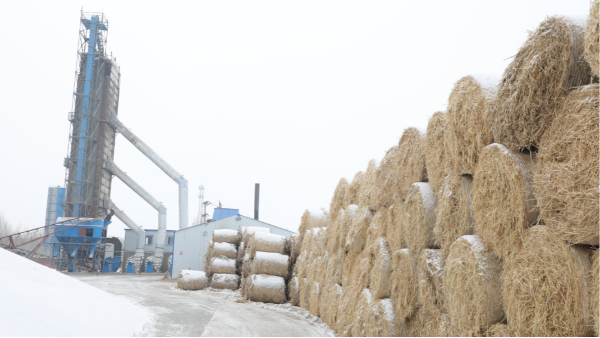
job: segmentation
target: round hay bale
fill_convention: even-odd
[[[399,153],[398,146],[394,146],[387,151],[380,164],[376,172],[376,189],[374,192],[374,204],[378,207],[388,207],[394,204],[396,199],[399,198],[398,193],[398,188],[400,183],[399,178]]]
[[[343,262],[344,252],[339,249],[334,252],[328,255],[328,260],[326,266],[325,279],[325,283],[330,284],[342,284]]]
[[[216,273],[212,275],[211,280],[210,287],[217,289],[224,289],[237,290],[239,285],[240,280],[240,276],[236,274]]]
[[[342,286],[348,286],[352,284],[351,281],[351,276],[352,270],[358,258],[359,253],[348,252],[350,253],[345,253],[342,259]]]
[[[328,216],[324,209],[317,211],[312,211],[306,210],[303,214],[301,219],[301,223],[299,229],[299,235],[304,236],[306,231],[313,228],[327,227],[328,225],[327,220]]]
[[[233,244],[226,242],[214,242],[212,248],[212,256],[217,256],[215,257],[221,256],[233,259],[237,259],[237,250],[234,244]],[[237,232],[236,235],[237,237]]]
[[[327,228],[326,235],[327,237],[325,249],[330,252],[337,250],[339,246],[340,236],[340,228],[344,219],[345,211],[344,209],[340,209],[340,210],[337,214],[337,219],[332,219],[330,215],[329,225]]]
[[[292,277],[288,283],[288,297],[292,306],[299,306],[300,302],[299,282],[297,277]]]
[[[263,252],[257,251],[253,259],[252,266],[252,274],[263,274],[282,277],[282,278],[287,279],[289,271],[289,256],[276,253],[267,252]]]
[[[434,192],[438,193],[442,187],[446,176],[449,172],[448,165],[448,157],[445,148],[445,134],[447,131],[447,113],[440,111],[434,114],[429,120],[425,137],[425,142],[424,149],[428,180],[431,185]]]
[[[373,296],[376,299],[388,298],[391,297],[391,292],[390,279],[392,271],[392,259],[388,243],[385,237],[380,237],[370,247],[371,260],[373,263],[369,278],[369,286]]]
[[[439,249],[424,249],[417,265],[417,270],[419,293],[419,303],[421,306],[421,310],[430,313],[434,313],[438,312],[445,313],[445,309],[443,289],[443,262],[441,252]]]
[[[367,207],[372,210],[377,210],[377,200],[376,196],[377,192],[377,172],[379,164],[375,159],[371,159],[363,176],[361,182],[362,180],[358,194],[358,205]]]
[[[600,49],[599,37],[600,35],[600,12],[599,14],[600,2],[597,0],[591,1],[590,11],[585,28],[585,34],[584,38],[585,50],[584,54],[586,61],[590,64],[592,72],[595,76],[599,76],[599,69]]]
[[[435,194],[429,183],[418,182],[413,184],[404,204],[404,213],[405,221],[403,225],[402,236],[411,252],[418,254],[425,248],[438,248],[437,244],[433,235],[436,219],[436,206],[437,206]]]
[[[399,174],[399,179],[400,183],[398,187],[400,198],[406,198],[411,189],[411,185],[416,182],[427,182],[428,179],[425,162],[425,135],[415,128],[408,128],[403,133],[399,142],[398,148],[399,156],[398,168]]]
[[[212,240],[208,243],[207,253],[205,254],[203,262],[204,270],[206,273],[210,274],[210,267],[211,261],[213,257],[213,248],[214,244]]]
[[[240,232],[240,228],[241,228],[242,236],[242,241],[248,245],[249,247],[250,245],[250,239],[253,234],[257,232],[266,233],[271,233],[271,229],[269,228],[253,226],[246,226],[242,227],[238,228],[238,235]]]
[[[498,257],[503,258],[516,246],[520,243],[521,234],[528,227],[535,224],[537,220],[538,212],[536,200],[533,194],[533,181],[532,172],[533,158],[529,155],[512,152],[502,145],[495,143],[488,146],[481,152],[472,187],[472,209],[474,224],[474,232],[480,236],[486,248],[493,251]]]
[[[599,274],[600,270],[599,261],[599,251],[597,248],[593,256],[592,272],[592,310],[594,325],[595,332],[596,336],[600,335],[600,316],[599,314],[600,302],[594,300],[600,300],[600,289],[599,291],[600,283]]]
[[[450,95],[447,113],[447,127],[444,137],[446,155],[449,163],[447,173],[467,174],[473,175],[479,154],[484,147],[493,141],[491,126],[490,106],[495,98],[500,80],[500,76],[492,75],[470,75],[462,78],[456,83]]]
[[[227,258],[213,257],[210,262],[210,266],[208,274],[210,275],[217,274],[236,274],[236,260]]]
[[[251,258],[249,253],[246,253],[246,254],[243,260],[242,269],[242,275],[244,278],[250,276],[252,273],[253,263],[253,259]]]
[[[361,187],[364,174],[361,170],[355,174],[355,175],[352,181],[348,186],[347,190],[345,194],[345,200],[346,200],[345,204],[348,205],[354,204],[358,205],[359,201],[358,197],[359,195],[359,191]]]
[[[308,310],[310,309],[310,286],[307,279],[305,278],[299,278],[299,283],[300,289],[299,293],[300,301],[300,305],[303,309]]]
[[[545,226],[530,227],[523,234],[523,244],[504,260],[502,277],[503,305],[508,322],[518,336],[589,336],[593,334],[592,310],[591,304],[599,299],[591,300],[591,289],[589,273],[592,266],[590,249],[579,246],[570,246]]]
[[[228,229],[218,229],[213,231],[213,242],[217,243],[215,242],[229,243],[237,246],[238,245],[240,240],[238,236],[238,232],[234,230]]]
[[[358,301],[363,288],[355,285],[349,285],[347,286],[343,286],[343,291],[338,308],[337,323],[337,332],[339,336],[347,337],[352,336],[352,333],[356,315],[354,310]]]
[[[373,301],[371,293],[369,289],[363,289],[360,294],[355,307],[354,316],[354,322],[352,326],[352,336],[357,337],[367,337],[365,324],[371,316],[372,304]]]
[[[370,222],[373,217],[373,213],[368,207],[360,206],[357,215],[352,219],[352,223],[350,228],[346,235],[345,246],[345,250],[348,252],[352,252],[357,253],[362,251],[366,243],[367,233],[369,228]]]
[[[502,144],[514,152],[524,148],[537,148],[540,138],[552,121],[555,107],[571,88],[590,83],[591,71],[588,62],[582,62],[584,47],[583,29],[585,22],[561,16],[553,16],[544,20],[535,31],[531,32],[528,38],[504,72],[496,98],[491,106],[493,138],[496,142]]]
[[[472,218],[470,205],[471,201],[471,197],[472,177],[468,175],[460,175],[450,174],[447,177],[441,194],[438,194],[438,201],[436,211],[436,224],[434,230],[434,237],[436,242],[442,250],[443,257],[446,257],[453,242],[460,237],[465,235],[469,235],[473,233],[472,226]]]
[[[600,122],[599,113],[599,90],[600,86],[596,84],[579,88],[571,92],[558,107],[554,121],[542,137],[534,171],[535,195],[538,202],[541,217],[547,226],[568,242],[578,244],[600,245],[599,234],[600,194],[598,190],[600,173],[599,161],[600,135],[599,128]]]
[[[448,315],[436,310],[433,312],[418,310],[414,317],[409,319],[406,323],[406,336],[437,337],[452,337],[457,335],[452,333],[449,328],[449,322]]]
[[[367,232],[367,238],[373,241],[381,237],[385,237],[388,224],[388,220],[389,214],[388,208],[384,207],[380,207],[374,214],[369,225]]]
[[[309,313],[314,316],[320,316],[319,307],[319,302],[320,304],[319,298],[321,294],[321,290],[319,282],[313,282],[311,283],[310,292],[310,296],[309,294],[310,300]]]
[[[513,331],[507,324],[503,323],[493,324],[486,332],[485,335],[487,337],[515,337],[515,335]]]
[[[185,270],[181,270],[177,278],[177,288],[184,290],[201,290],[209,286],[208,279],[205,272],[203,271]]]
[[[287,239],[283,236],[269,233],[261,232],[255,232],[250,239],[248,248],[253,259],[257,251],[278,253],[284,255],[286,254]]]
[[[406,247],[404,244],[403,237],[404,211],[403,201],[397,198],[394,203],[388,210],[388,214],[386,230],[386,237],[388,241],[391,251],[395,252]]]
[[[287,302],[285,292],[286,287],[284,279],[282,277],[265,275],[252,275],[247,282],[249,282],[248,297],[251,301],[258,302],[280,304]]]
[[[501,263],[493,254],[484,247],[479,237],[475,235],[465,235],[456,240],[452,245],[444,267],[443,283],[446,307],[451,320],[454,332],[458,332],[462,336],[478,336],[482,334],[492,325],[501,321],[503,317],[501,284],[500,277],[502,268]]]
[[[398,336],[396,331],[394,307],[391,299],[387,298],[388,299],[373,300],[371,309],[370,309],[368,318],[364,325],[364,330],[367,337],[393,337]]]
[[[320,297],[319,304],[319,309],[321,320],[327,324],[331,328],[337,331],[338,315],[339,306],[343,293],[343,288],[338,284],[334,283],[332,284],[327,284],[324,288]]]
[[[292,242],[290,256],[292,264],[295,264],[297,260],[301,253],[301,251],[303,240],[303,235],[305,234],[300,234],[296,236],[295,236]]]
[[[407,319],[413,316],[416,312],[418,308],[418,298],[419,294],[418,290],[416,264],[408,249],[402,249],[393,253],[392,258],[393,266],[391,278],[391,298],[393,303],[397,318],[402,319]]]
[[[346,237],[352,226],[352,222],[358,213],[359,208],[358,205],[353,204],[347,206],[339,215],[337,225],[334,231],[331,235],[327,243],[327,251],[333,252],[340,249],[345,250],[346,241]]]
[[[329,213],[329,218],[330,222],[337,219],[340,211],[345,208],[346,204],[345,203],[345,194],[348,187],[348,182],[346,178],[341,178],[337,185],[333,196],[330,204]]]

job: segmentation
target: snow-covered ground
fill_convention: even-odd
[[[116,336],[153,335],[154,314],[148,309],[136,304],[135,298],[114,295],[64,274],[51,269],[0,248],[0,335],[1,336]]]

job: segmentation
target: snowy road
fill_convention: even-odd
[[[155,314],[156,318],[153,332],[147,334],[155,336],[317,336],[330,336],[334,333],[324,324],[312,317],[303,309],[286,304],[282,305],[236,302],[239,298],[239,294],[228,291],[207,290],[199,291],[185,291],[177,289],[175,280],[161,280],[163,274],[133,275],[114,274],[97,276],[93,275],[68,274],[69,276],[118,296],[124,296],[147,308]]]

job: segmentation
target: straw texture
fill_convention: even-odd
[[[345,178],[341,178],[334,192],[330,205],[329,214],[329,218],[330,222],[337,219],[340,212],[346,205],[346,199],[345,195],[348,188],[348,182]],[[301,232],[302,236],[304,234]]]
[[[256,252],[255,256],[252,263],[252,274],[263,274],[282,277],[282,278],[287,279],[289,272],[289,256],[276,253],[264,252]]]
[[[438,193],[442,187],[446,176],[449,171],[448,157],[445,148],[445,135],[447,132],[447,113],[440,111],[434,114],[429,120],[425,139],[425,144],[424,149],[428,179],[435,193]]]
[[[436,219],[435,220],[436,207],[437,205],[435,195],[429,183],[420,183],[413,184],[404,204],[404,213],[405,221],[403,225],[403,237],[409,249],[414,253],[418,255],[424,248],[437,248],[437,244],[433,235]]]
[[[592,290],[592,297],[591,299],[592,305],[593,323],[596,336],[600,335],[600,318],[599,314],[600,302],[600,289],[599,291],[600,283],[599,274],[600,270],[599,261],[599,251],[597,248],[593,256],[593,261],[591,274]]]
[[[177,288],[184,290],[201,290],[209,286],[208,279],[204,271],[181,270],[177,278]]]
[[[402,200],[397,199],[392,206],[389,207],[388,212],[388,221],[386,231],[386,235],[390,248],[391,252],[395,252],[406,247],[403,240],[404,209]]]
[[[401,319],[407,319],[414,315],[418,307],[418,290],[416,264],[408,249],[403,249],[395,252],[392,256],[393,266],[391,280],[391,297],[397,317]]]
[[[421,307],[420,311],[424,311],[428,313],[445,312],[445,298],[443,292],[443,263],[440,249],[424,249],[417,265],[417,269],[419,293],[419,303]]]
[[[399,162],[400,156],[398,146],[394,146],[387,151],[378,168],[376,174],[376,189],[374,193],[375,197],[374,204],[378,207],[388,207],[395,203],[395,201],[398,197],[400,180],[399,182],[399,169],[400,167]]]
[[[237,290],[239,285],[240,280],[240,276],[236,274],[216,273],[212,275],[210,285],[213,288],[218,289],[222,289]]]
[[[599,48],[600,24],[600,15],[599,11],[600,3],[598,0],[591,1],[590,11],[585,30],[585,59],[590,64],[592,72],[595,76],[599,76],[599,61],[600,57]]]
[[[286,302],[286,298],[285,291],[286,287],[284,279],[280,277],[264,275],[251,275],[246,282],[249,284],[248,291],[248,299],[252,301],[257,302],[281,304]]]
[[[470,204],[470,194],[472,183],[472,177],[468,175],[459,176],[455,174],[449,174],[446,178],[441,194],[438,194],[438,201],[436,211],[436,224],[434,230],[434,238],[442,250],[442,255],[446,257],[453,242],[461,236],[472,234],[472,218]]]
[[[392,270],[392,259],[388,243],[385,237],[379,237],[369,248],[373,264],[369,278],[369,285],[374,299],[391,298],[391,288],[390,281]]]
[[[400,182],[398,188],[400,198],[405,198],[409,193],[412,184],[416,182],[427,182],[428,177],[427,174],[425,162],[425,151],[424,147],[425,143],[425,137],[417,128],[408,128],[403,133],[398,145],[399,159],[398,163],[399,177]]]
[[[370,315],[364,325],[364,330],[367,337],[393,337],[397,336],[395,321],[395,314],[393,305],[391,299],[387,299],[373,300],[370,311]]]

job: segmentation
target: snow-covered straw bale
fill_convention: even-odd
[[[253,259],[257,251],[278,253],[284,255],[286,254],[287,242],[286,237],[274,234],[262,232],[255,232],[250,239],[248,247],[250,251],[250,255]]]
[[[539,225],[527,229],[523,234],[523,243],[504,260],[502,277],[503,305],[508,323],[518,336],[592,336],[594,326],[592,312],[592,303],[598,303],[598,299],[593,299],[591,281],[589,273],[592,266],[592,250],[583,246],[571,246],[555,235],[547,226]]]
[[[537,203],[533,193],[533,175],[532,171],[533,157],[529,155],[512,152],[502,145],[495,143],[485,147],[480,155],[472,186],[472,197],[471,201],[474,223],[474,233],[480,236],[483,243],[486,248],[493,251],[498,257],[503,258],[514,248],[519,245],[522,232],[537,221],[538,212]]]
[[[309,309],[310,307],[310,286],[308,282],[307,278],[299,277],[298,282],[299,280],[299,290],[300,288],[299,294],[300,302],[299,300],[300,307],[304,308],[305,309]]]
[[[363,337],[367,336],[365,324],[369,319],[371,315],[372,305],[373,300],[371,293],[369,289],[363,289],[358,298],[358,301],[354,310],[354,321],[352,327],[352,336],[357,337]]]
[[[399,198],[398,189],[400,183],[399,164],[400,156],[398,146],[392,146],[386,153],[376,171],[376,178],[377,182],[374,192],[373,190],[374,198],[373,205],[377,208],[388,207],[394,204],[395,200]]]
[[[265,275],[251,275],[248,280],[249,284],[248,292],[247,296],[249,300],[257,302],[281,304],[286,302],[286,296],[285,291],[286,287],[284,279],[282,277]]]
[[[319,310],[322,321],[329,325],[329,327],[335,330],[338,330],[337,326],[338,320],[339,302],[340,304],[343,291],[341,285],[333,283],[335,284],[326,284],[322,293],[320,297],[319,304]]]
[[[592,72],[596,76],[600,75],[599,71],[600,47],[599,36],[600,38],[600,1],[598,0],[591,1],[590,11],[585,28],[585,50],[584,54],[586,61],[590,64]]]
[[[213,242],[223,242],[230,243],[236,245],[240,244],[239,243],[239,239],[237,233],[237,231],[229,229],[218,229],[213,231]]]
[[[211,260],[210,265],[209,276],[216,273],[221,274],[236,274],[236,260],[227,258],[214,257]]]
[[[319,307],[320,303],[319,300],[321,292],[322,291],[321,286],[319,282],[312,282],[311,284],[309,298],[310,296],[310,300],[309,313],[314,316],[320,316],[320,311]]]
[[[329,214],[329,220],[333,220],[337,219],[340,211],[345,208],[346,204],[345,198],[345,194],[348,187],[348,182],[345,178],[341,178],[334,192],[330,205]],[[304,232],[300,232],[300,236],[304,236]]]
[[[212,251],[212,256],[217,257],[221,256],[233,259],[237,259],[237,251],[235,245],[227,242],[214,242],[212,247],[213,253]]]
[[[362,182],[360,188],[358,192],[358,204],[362,206],[366,207],[372,210],[378,210],[376,195],[378,187],[377,186],[377,172],[379,164],[375,159],[370,160],[364,175],[362,178]]]
[[[299,306],[300,302],[299,287],[299,282],[297,277],[292,277],[288,283],[288,295],[290,302],[291,306]]]
[[[437,244],[433,235],[436,220],[435,217],[437,203],[435,194],[429,183],[418,182],[413,184],[404,204],[404,213],[405,221],[403,225],[403,236],[406,243],[411,252],[418,255],[424,248],[438,248]]]
[[[487,328],[501,320],[504,314],[502,308],[502,297],[500,277],[502,267],[499,259],[484,247],[479,237],[475,235],[467,235],[459,238],[452,245],[445,263],[443,281],[445,299],[453,330],[458,336],[477,336],[483,334]]]
[[[370,310],[370,315],[364,325],[364,330],[367,337],[393,337],[398,336],[396,328],[395,311],[391,299],[387,298],[387,299],[374,300]]]
[[[322,209],[320,210],[305,210],[301,218],[301,223],[299,227],[299,236],[305,236],[305,232],[310,229],[320,227],[328,227],[328,217],[326,211]]]
[[[208,279],[205,272],[203,271],[185,270],[181,270],[177,278],[177,288],[184,290],[201,290],[209,286]]]
[[[472,234],[472,218],[470,205],[471,197],[472,177],[468,175],[458,175],[452,173],[447,176],[441,192],[438,196],[436,212],[436,224],[434,230],[434,237],[436,242],[442,250],[442,255],[446,257],[453,242],[461,236]]]
[[[343,261],[344,251],[338,248],[335,252],[328,253],[328,258],[326,263],[325,276],[324,282],[328,283],[341,284],[342,282],[342,277]]]
[[[240,280],[240,276],[236,274],[216,273],[212,275],[211,280],[210,287],[217,289],[224,289],[237,290],[239,285]]]
[[[358,203],[358,199],[359,191],[361,187],[362,181],[364,174],[361,170],[355,174],[355,175],[351,183],[349,183],[348,187],[345,194],[346,205],[350,205],[353,204],[357,205]]]
[[[444,136],[445,153],[449,162],[447,173],[464,174],[473,175],[480,151],[487,145],[492,143],[493,137],[491,129],[491,122],[490,107],[495,97],[501,77],[497,75],[472,75],[466,76],[457,81],[450,95],[448,105],[446,130]]]
[[[399,155],[398,166],[400,183],[398,187],[400,197],[405,199],[411,189],[411,185],[416,182],[427,182],[428,178],[425,163],[425,138],[422,132],[415,128],[407,128],[403,133],[399,142],[398,149]]]
[[[287,279],[289,272],[289,256],[276,253],[269,252],[265,252],[257,251],[253,259],[252,266],[252,274],[265,274],[269,275],[282,277],[285,279]]]
[[[271,228],[252,226],[240,226],[238,229],[238,236],[240,236],[242,241],[248,246],[249,246],[250,242],[250,238],[254,233],[259,232],[271,233]]]
[[[388,243],[385,237],[381,237],[375,241],[375,242],[369,249],[373,260],[371,272],[369,278],[370,279],[369,283],[372,296],[376,299],[389,298],[391,295],[391,288],[390,281],[392,269],[392,259]]]
[[[527,40],[517,53],[513,60],[505,70],[496,99],[492,105],[492,121],[493,139],[513,151],[525,148],[537,147],[541,137],[553,120],[555,107],[568,92],[572,88],[590,83],[591,71],[589,63],[583,62],[585,21],[561,16],[553,16],[545,19],[536,30],[530,33]],[[599,63],[597,57],[594,62]]]
[[[327,234],[328,237],[326,250],[330,252],[335,252],[341,249],[343,250],[345,243],[347,234],[351,227],[353,218],[356,216],[358,209],[358,205],[348,205],[338,213],[338,217],[328,229]]]
[[[249,277],[252,273],[252,271],[253,259],[251,258],[249,253],[246,253],[246,254],[243,260],[242,269],[242,273],[243,277]]]
[[[405,248],[403,237],[403,228],[405,220],[404,217],[404,204],[401,199],[397,199],[392,206],[388,207],[388,212],[386,232],[386,237],[388,241],[391,252],[395,252],[401,249]]]
[[[370,222],[373,217],[373,214],[370,209],[366,207],[360,206],[356,215],[352,220],[352,223],[350,228],[346,235],[345,246],[345,250],[349,252],[358,253],[362,251],[366,243],[367,232],[369,228]]]
[[[428,180],[436,194],[439,192],[449,171],[448,157],[445,150],[445,134],[447,131],[447,113],[438,110],[430,119],[428,123],[425,139],[424,149],[427,172]]]
[[[438,313],[445,312],[444,305],[445,298],[443,292],[443,264],[441,250],[437,249],[424,249],[420,257],[417,268],[419,295],[419,303],[421,307],[420,311],[424,311],[428,313]]]

